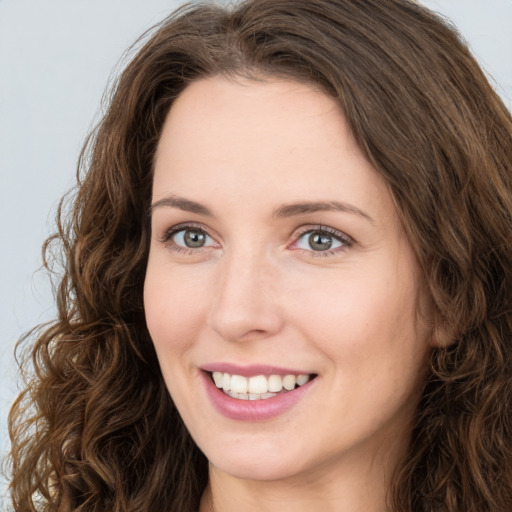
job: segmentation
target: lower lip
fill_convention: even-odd
[[[239,421],[254,422],[267,420],[276,417],[290,409],[302,399],[312,386],[316,378],[309,381],[305,384],[293,390],[284,393],[278,394],[274,397],[257,400],[245,400],[232,398],[215,386],[210,373],[201,371],[207,394],[216,410],[225,417]]]

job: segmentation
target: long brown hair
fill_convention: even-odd
[[[338,99],[360,147],[388,185],[424,274],[438,313],[438,326],[445,338],[432,353],[428,377],[415,420],[409,452],[401,464],[390,489],[389,508],[395,512],[504,512],[512,507],[512,119],[453,27],[411,0],[249,0],[229,10],[218,6],[196,4],[180,9],[149,34],[113,89],[109,107],[97,130],[89,138],[80,159],[80,178],[72,203],[60,203],[57,234],[46,242],[47,266],[59,250],[64,268],[57,292],[58,318],[25,339],[37,338],[28,355],[34,367],[27,375],[27,386],[12,408],[10,419],[13,505],[16,511],[156,511],[195,512],[207,480],[207,462],[188,435],[167,392],[144,321],[142,293],[148,247],[148,212],[152,180],[152,161],[164,119],[175,98],[193,81],[207,76],[282,77],[309,83]]]

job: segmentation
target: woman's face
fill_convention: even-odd
[[[270,480],[302,475],[327,474],[334,469],[370,470],[375,461],[385,461],[408,440],[406,432],[417,403],[431,338],[430,301],[420,289],[421,275],[387,188],[357,146],[335,100],[304,85],[286,81],[230,81],[217,77],[192,83],[175,102],[165,122],[155,161],[151,242],[144,294],[147,323],[167,387],[190,433],[215,469],[242,478]]]

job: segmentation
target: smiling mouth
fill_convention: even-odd
[[[211,378],[217,388],[230,397],[241,400],[262,400],[274,397],[281,394],[287,393],[304,385],[316,377],[316,374],[282,375],[273,374],[268,376],[264,375],[258,375],[249,377],[221,372],[211,372]]]

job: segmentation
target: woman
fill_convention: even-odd
[[[64,254],[65,270],[58,292],[59,319],[40,330],[32,354],[37,373],[11,412],[13,478],[11,487],[15,510],[94,511],[148,510],[199,511],[257,510],[506,511],[512,506],[511,418],[512,238],[512,118],[457,35],[429,11],[407,0],[251,0],[229,10],[207,5],[186,7],[169,18],[150,37],[121,76],[108,111],[82,158],[84,172],[67,221],[62,218],[56,238]]]

